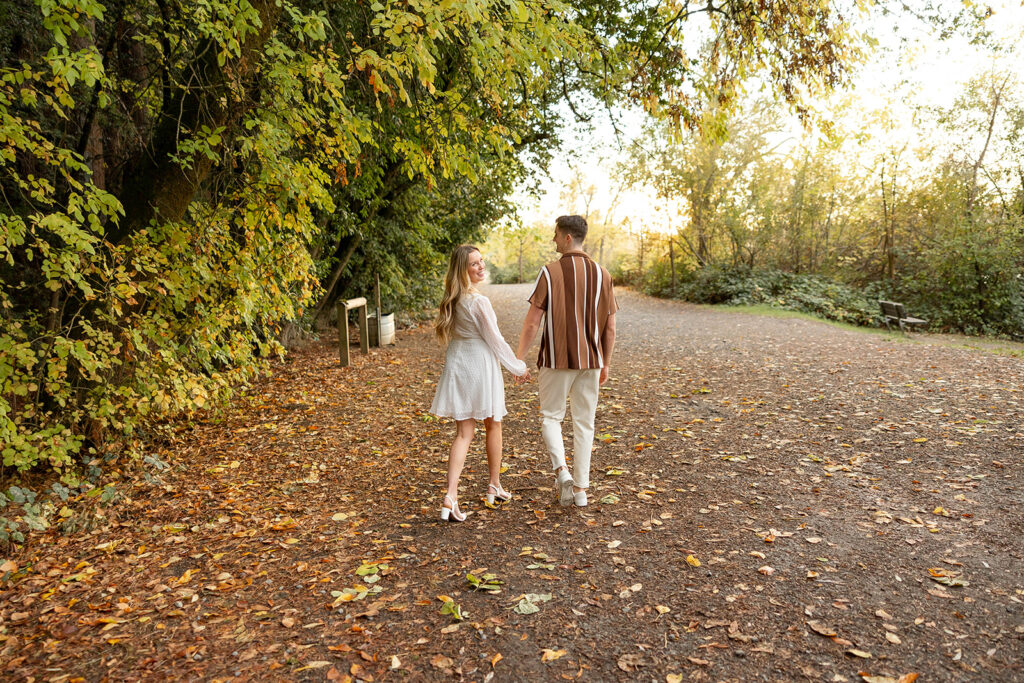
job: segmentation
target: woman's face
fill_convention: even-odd
[[[470,281],[473,284],[477,284],[483,281],[485,277],[485,268],[482,254],[478,251],[474,251],[469,255],[467,268]]]

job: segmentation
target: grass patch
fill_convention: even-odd
[[[720,305],[708,305],[709,308],[725,312],[744,313],[782,319],[794,318],[823,323],[840,329],[883,336],[897,340],[908,339],[904,335],[889,331],[883,328],[876,328],[856,325],[849,323],[832,320],[811,314],[787,309],[776,308],[766,304],[741,305],[718,304]]]
[[[1024,358],[1024,344],[1005,340],[990,340],[957,334],[941,333],[932,333],[906,334],[881,328],[866,327],[832,320],[802,312],[773,307],[765,304],[747,305],[737,305],[720,304],[716,305],[701,305],[711,309],[728,313],[739,313],[783,319],[799,319],[822,323],[840,329],[879,336],[895,342],[904,342],[943,346],[1015,358]]]

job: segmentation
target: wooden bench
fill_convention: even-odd
[[[337,303],[337,316],[341,366],[346,367],[350,364],[349,345],[349,334],[348,311],[354,308],[358,309],[358,323],[361,353],[368,353],[369,347],[367,312],[366,308],[367,302],[364,297],[360,297]]]
[[[916,325],[927,325],[927,320],[909,316],[906,312],[904,305],[901,303],[879,300],[879,302],[887,329],[891,329],[891,324],[894,323],[898,324],[900,330],[904,332]]]

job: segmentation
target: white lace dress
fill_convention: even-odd
[[[506,413],[503,379],[499,363],[516,376],[526,373],[526,363],[518,359],[499,331],[496,317],[489,300],[480,293],[471,293],[462,297],[456,307],[452,336],[446,352],[445,362],[431,407],[430,412],[440,417],[451,417],[457,420],[492,418],[498,422]]]

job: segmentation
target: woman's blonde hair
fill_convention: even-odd
[[[450,341],[452,329],[454,325],[456,307],[462,296],[467,292],[474,291],[469,277],[468,266],[470,254],[480,251],[475,245],[463,244],[454,249],[450,258],[449,265],[445,278],[444,292],[437,316],[434,323],[435,334],[442,344],[446,344]]]

